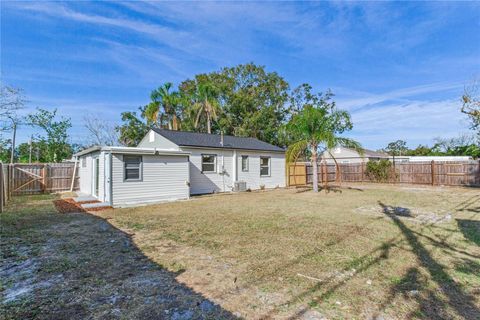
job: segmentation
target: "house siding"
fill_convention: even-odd
[[[237,153],[237,163],[238,181],[245,181],[247,185],[247,188],[254,189],[259,189],[261,185],[265,186],[267,188],[285,187],[286,183],[285,178],[285,155],[281,153],[255,152],[247,152],[239,150]],[[270,176],[260,176],[260,157],[265,157],[270,157]],[[248,162],[249,164],[247,172],[242,171],[242,156],[248,156]]]
[[[232,178],[233,180],[233,173],[232,169],[233,163],[233,150],[213,149],[182,148],[182,151],[190,152],[190,190],[191,194],[202,194],[218,192],[232,191],[233,187]],[[202,154],[213,154],[217,155],[217,161],[216,172],[212,173],[202,173]],[[222,160],[223,155],[224,167],[224,174],[221,174]]]
[[[123,206],[133,204],[149,203],[189,198],[189,188],[187,183],[189,179],[189,164],[187,156],[143,155],[142,172],[142,181],[124,181],[123,162],[123,155],[119,154],[112,154],[112,198],[113,206]]]
[[[137,147],[141,148],[145,147],[146,148],[155,148],[164,149],[175,150],[179,150],[179,146],[152,130],[150,130],[141,141]],[[150,137],[153,133],[153,141],[150,141]]]

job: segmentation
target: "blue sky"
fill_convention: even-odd
[[[349,110],[353,116],[354,130],[348,134],[372,149],[384,147],[390,140],[405,139],[410,146],[429,143],[437,136],[452,137],[468,132],[466,118],[459,112],[460,100],[464,85],[480,74],[480,4],[473,2],[400,2],[263,2],[219,2],[11,2],[1,1],[1,83],[23,88],[29,100],[28,111],[36,107],[57,108],[61,114],[72,118],[74,125],[71,132],[73,142],[85,142],[86,131],[83,127],[83,116],[91,114],[113,124],[119,122],[120,111],[134,110],[148,102],[150,91],[166,81],[177,83],[198,73],[212,71],[242,63],[254,62],[280,74],[294,87],[304,82],[310,83],[316,91],[333,90],[339,107]],[[32,128],[22,128],[19,133],[20,140],[24,142],[32,132]]]

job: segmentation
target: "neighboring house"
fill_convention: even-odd
[[[337,147],[329,151],[325,151],[321,157],[329,163],[334,163],[334,160],[332,158],[332,154],[338,164],[345,163],[359,163],[377,160],[384,159],[388,159],[391,157],[387,154],[378,152],[366,149],[364,149],[364,154],[360,156],[359,152],[353,149],[342,147]]]
[[[176,131],[155,128],[150,130],[140,143],[138,147],[152,147],[161,149],[182,151],[190,153],[190,194],[200,194],[233,191],[235,181],[244,181],[247,189],[285,187],[285,150],[254,138],[250,138],[190,132]]]
[[[80,192],[91,195],[102,201],[115,207],[172,200],[187,199],[190,195],[233,191],[237,182],[244,182],[249,189],[285,187],[285,150],[253,138],[249,138],[157,129],[151,129],[137,147],[132,148],[122,147],[94,147],[81,151],[75,155],[79,162]]]
[[[327,163],[334,163],[334,162],[330,153],[335,157],[337,163],[358,163],[386,159],[397,162],[424,162],[437,161],[441,162],[468,161],[473,159],[468,156],[397,156],[393,157],[388,154],[365,149],[362,157],[356,150],[342,147],[333,148],[329,154],[326,150],[323,154],[323,158],[326,159]]]
[[[444,162],[460,162],[469,161],[473,159],[472,157],[468,156],[396,156],[395,158],[395,162],[429,162],[433,161]]]

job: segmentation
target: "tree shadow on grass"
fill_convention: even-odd
[[[456,219],[459,228],[462,233],[466,239],[474,243],[479,246],[480,246],[480,221],[472,220],[460,219]]]
[[[35,260],[36,269],[29,275],[33,284],[40,283],[48,283],[49,279],[62,279],[45,286],[40,286],[34,291],[32,296],[8,303],[1,301],[0,305],[8,318],[27,319],[33,318],[52,319],[84,319],[88,318],[119,319],[123,318],[134,319],[237,319],[237,317],[176,279],[184,271],[184,267],[179,267],[177,272],[169,271],[146,256],[135,244],[131,235],[113,226],[105,219],[86,213],[64,214],[61,219],[56,218],[56,214],[52,214],[49,224],[38,230],[42,235],[42,243],[37,243],[40,254],[29,258]],[[29,243],[27,237],[23,243]]]
[[[378,203],[382,208],[383,212],[391,219],[400,230],[406,239],[421,266],[428,271],[431,279],[435,282],[446,299],[449,306],[463,319],[477,319],[480,313],[480,309],[475,304],[475,298],[463,290],[446,271],[446,267],[435,260],[430,253],[420,241],[417,236],[398,216],[395,212],[395,207],[387,205],[379,201]],[[430,318],[449,318],[443,299],[440,299],[435,292],[427,289],[426,295],[416,298],[420,305],[420,313]],[[408,271],[406,276],[408,279]]]

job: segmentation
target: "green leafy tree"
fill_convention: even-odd
[[[179,87],[181,92],[187,96],[195,96],[199,91],[199,87],[206,85],[213,86],[217,92],[218,111],[221,110],[217,120],[212,122],[211,129],[212,134],[222,131],[227,134],[249,137],[254,137],[273,144],[281,145],[278,130],[287,118],[288,111],[285,106],[288,98],[288,83],[275,72],[266,72],[265,67],[250,63],[229,68],[224,68],[217,72],[196,75],[195,79],[182,82]],[[195,118],[190,117],[198,115],[193,108],[185,114],[191,119],[185,121],[191,124],[195,124]],[[200,131],[207,130],[206,121],[204,126],[201,122],[195,130]],[[191,107],[196,102],[192,99]]]
[[[36,113],[28,115],[29,123],[43,130],[46,136],[41,138],[46,144],[45,160],[48,162],[60,162],[63,160],[71,157],[73,151],[71,145],[67,142],[68,138],[68,129],[71,128],[71,119],[62,117],[57,120],[57,109],[50,111],[44,109],[38,108]]]
[[[136,112],[123,112],[121,115],[122,124],[117,126],[116,129],[119,135],[119,140],[121,144],[125,146],[134,147],[138,145],[148,131],[148,125],[136,116]]]
[[[405,151],[405,155],[412,156],[427,156],[432,155],[432,149],[426,145],[418,145],[416,148],[411,150],[409,149]]]
[[[150,97],[151,101],[145,108],[144,115],[148,122],[160,128],[162,127],[166,127],[171,130],[179,130],[180,126],[180,120],[178,114],[180,103],[180,97],[178,92],[169,90],[172,88],[173,84],[168,82],[154,90],[153,90]]]
[[[11,157],[11,149],[12,151],[11,144],[11,140],[9,139],[4,139],[0,137],[0,162],[4,163],[8,163],[10,161]]]
[[[18,162],[22,163],[26,163],[33,162],[49,162],[48,155],[48,145],[46,140],[37,140],[30,142],[23,143],[19,144],[16,150]]]
[[[397,156],[404,155],[407,151],[408,149],[406,145],[406,142],[402,140],[397,140],[393,142],[391,142],[389,143],[385,149],[385,150],[388,154],[393,156],[393,162],[395,162],[395,156]]]
[[[198,128],[202,116],[204,116],[207,129],[207,133],[212,133],[212,122],[217,120],[220,112],[220,107],[219,103],[217,99],[218,93],[217,89],[210,83],[203,83],[198,86],[198,90],[195,94],[193,108],[196,114],[195,118],[194,127]]]
[[[336,109],[335,104],[332,100],[332,94],[329,92],[324,95],[320,94],[311,96],[306,98],[304,106],[298,106],[298,112],[294,114],[287,126],[288,131],[294,143],[290,145],[287,151],[286,156],[288,162],[295,162],[297,158],[307,150],[311,154],[310,159],[313,169],[313,188],[314,192],[318,192],[318,155],[320,151],[330,150],[337,146],[343,146],[355,149],[363,153],[361,146],[359,143],[351,139],[338,136],[344,132],[352,129],[352,124],[349,113],[346,111]]]

